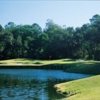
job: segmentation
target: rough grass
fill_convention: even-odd
[[[64,83],[55,85],[55,87],[58,89],[56,90],[63,94],[67,96],[67,98],[61,100],[100,100],[100,75],[96,75],[98,76],[95,76],[87,78],[77,80]]]

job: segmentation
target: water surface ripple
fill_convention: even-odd
[[[60,83],[70,80],[72,80],[82,78],[88,77],[91,75],[82,74],[70,73],[64,72],[61,70],[54,70],[32,69],[0,69],[0,100],[55,100],[65,97],[57,93],[55,89],[54,90],[54,85]]]

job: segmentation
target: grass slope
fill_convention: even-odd
[[[84,62],[79,62],[71,64],[71,67],[65,71],[69,72],[79,73],[88,74],[100,74],[100,61],[86,61]]]
[[[64,100],[100,100],[100,75],[96,75],[98,76],[95,76],[87,78],[77,80],[64,83],[55,85],[55,87],[57,87],[59,92],[68,96],[70,97],[63,99]]]

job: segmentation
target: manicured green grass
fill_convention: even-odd
[[[20,64],[25,65],[34,65],[32,66],[37,65],[41,65],[39,66],[43,65],[47,65],[56,64],[57,65],[62,64],[60,65],[72,63],[74,62],[74,60],[68,59],[52,60],[39,60],[29,59],[23,58],[25,59],[14,59],[6,60],[2,60],[0,61],[0,65],[22,65]]]
[[[77,80],[64,83],[55,85],[56,88],[57,86],[58,90],[56,90],[63,94],[69,97],[61,100],[100,100],[100,75],[96,75],[98,76],[95,76],[87,78]]]

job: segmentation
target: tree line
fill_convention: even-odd
[[[85,24],[80,27],[75,28],[75,29],[72,27],[68,27],[64,26],[62,27],[56,24],[51,20],[47,20],[45,28],[43,29],[36,23],[35,23],[31,25],[17,25],[13,23],[15,22],[10,22],[3,28],[1,24],[0,27],[0,59],[4,59],[21,58],[43,59],[59,59],[64,58],[83,59],[89,59],[100,60],[100,15],[96,14],[90,19],[90,23]]]

